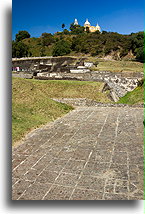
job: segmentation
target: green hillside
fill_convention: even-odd
[[[144,85],[140,86],[137,87],[137,88],[132,91],[127,93],[124,97],[120,98],[121,99],[117,102],[120,103],[132,105],[137,104],[143,104],[144,102]]]
[[[74,55],[79,56],[83,55],[87,56],[104,57],[108,56],[108,55],[114,59],[118,60],[122,59],[131,60],[137,60],[143,62],[144,58],[143,54],[144,40],[144,32],[132,33],[130,35],[126,35],[120,34],[116,32],[108,32],[104,31],[101,33],[97,31],[93,33],[89,32],[85,32],[82,26],[75,26],[69,31],[65,29],[61,32],[58,32],[54,34],[46,33],[42,33],[42,35],[38,38],[31,37],[27,31],[20,31],[16,34],[16,38],[12,45],[12,56],[18,58],[28,56],[53,56]]]

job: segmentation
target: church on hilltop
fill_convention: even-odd
[[[87,18],[84,24],[85,31],[87,31],[88,28],[90,32],[94,32],[97,31],[101,32],[101,29],[99,25],[98,26],[98,22],[96,26],[91,26],[90,22],[88,20]],[[74,25],[78,25],[78,23],[77,19],[75,19],[74,24]]]

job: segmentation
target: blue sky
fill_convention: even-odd
[[[27,30],[31,35],[31,37],[39,37],[44,32],[50,33],[54,33],[62,30],[61,26],[63,22],[68,30],[70,25],[76,17],[80,25],[83,25],[87,17],[92,26],[93,25],[99,24],[102,30],[111,31],[120,33],[125,34],[129,34],[132,32],[144,31],[144,0],[107,0],[75,0],[71,1],[67,0],[21,0],[13,0],[12,11],[12,38],[15,39],[15,34],[20,30]]]

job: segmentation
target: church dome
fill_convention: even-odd
[[[100,32],[101,29],[99,25],[98,24],[97,22],[96,29],[97,30],[99,30]]]
[[[88,19],[86,19],[86,23],[85,21],[84,25],[90,25],[90,21],[89,23]]]

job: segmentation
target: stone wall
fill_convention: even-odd
[[[12,63],[13,69],[13,71],[15,67],[19,67],[21,71],[17,72],[13,72],[13,76],[18,76],[24,78],[47,79],[69,80],[90,81],[104,82],[106,83],[104,88],[103,91],[108,90],[110,90],[110,95],[114,101],[117,101],[120,97],[124,96],[127,92],[131,91],[137,87],[138,80],[139,80],[143,77],[143,73],[135,72],[121,72],[99,71],[91,71],[90,68],[93,64],[92,62],[88,62],[87,63],[86,58],[68,57],[38,57],[34,58],[14,59],[13,59]]]
[[[43,72],[69,72],[70,69],[79,66],[83,65],[85,58],[67,57],[30,57],[32,58],[28,58],[12,59],[12,66],[13,70],[17,67],[21,68],[20,69],[20,71],[31,72],[29,73],[38,72],[36,73]]]

